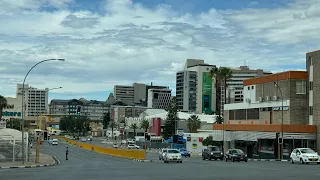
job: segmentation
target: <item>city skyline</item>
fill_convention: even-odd
[[[24,0],[19,3],[15,1],[0,1],[0,23],[4,25],[0,30],[2,44],[0,48],[0,71],[1,95],[11,97],[15,95],[16,84],[22,83],[23,78],[30,67],[39,61],[51,58],[65,58],[66,62],[56,63],[51,62],[34,69],[25,82],[39,89],[60,87],[64,88],[49,93],[49,99],[78,99],[82,97],[89,100],[106,100],[114,85],[129,85],[134,82],[143,83],[148,83],[152,82],[156,85],[169,86],[175,96],[175,72],[182,70],[185,60],[189,58],[202,59],[207,63],[212,65],[237,67],[243,65],[245,61],[251,68],[275,72],[305,69],[305,52],[319,49],[320,43],[317,28],[319,27],[316,7],[320,2],[316,0],[276,1],[244,1],[233,3],[228,3],[221,0],[213,1],[194,1],[181,5],[182,1],[156,0],[152,1],[142,0],[137,1],[121,0],[117,1],[103,0],[92,3],[81,0],[36,1],[32,0]],[[300,29],[296,24],[303,25]]]

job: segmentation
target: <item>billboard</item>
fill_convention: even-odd
[[[202,112],[206,114],[212,113],[211,112],[212,102],[212,79],[209,75],[209,72],[203,72],[202,79]]]

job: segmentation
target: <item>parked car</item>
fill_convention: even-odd
[[[164,156],[164,163],[174,162],[181,163],[182,163],[182,157],[178,149],[168,149]]]
[[[135,144],[129,144],[127,148],[130,149],[140,149],[140,146],[139,146]]]
[[[302,164],[307,163],[305,164],[314,163],[320,164],[320,157],[316,152],[309,148],[295,148],[290,155],[291,161],[292,164],[296,162],[300,162],[300,164]]]
[[[52,144],[53,140],[51,139],[49,139],[48,142],[50,144]]]
[[[159,160],[163,160],[164,158],[165,153],[167,152],[168,148],[162,148],[159,152]]]
[[[236,161],[240,162],[238,161],[243,161],[247,162],[248,160],[247,155],[240,149],[230,149],[226,152],[225,157],[225,161],[227,162],[229,160],[233,161],[232,162]]]
[[[207,146],[202,149],[202,158],[203,160],[207,159],[211,160],[212,159],[216,160],[218,159],[223,160],[223,156],[224,158],[222,151],[218,148],[220,147],[214,146]]]
[[[86,142],[87,139],[85,138],[81,138],[81,139],[82,142]]]
[[[87,141],[92,141],[93,136],[92,138],[92,136],[88,136],[87,139]]]
[[[191,156],[190,152],[185,149],[186,148],[181,148],[180,150],[180,154],[184,157],[190,157]]]
[[[113,148],[118,148],[118,144],[116,143],[114,143],[113,146]]]

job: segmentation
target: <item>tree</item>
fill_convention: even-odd
[[[112,137],[112,141],[114,138],[114,132],[113,132],[115,127],[118,125],[116,123],[113,119],[111,122],[110,120],[110,125],[109,126],[111,127],[111,131],[112,135],[111,134]]]
[[[110,112],[106,112],[108,113],[104,113],[103,116],[103,129],[107,129],[109,126],[111,119]]]
[[[86,116],[65,116],[61,118],[59,125],[60,129],[70,133],[74,133],[78,132],[79,134],[82,133],[83,135],[90,130],[90,119]]]
[[[130,128],[133,129],[134,133],[134,136],[136,136],[136,130],[138,127],[136,123],[132,124],[131,124]]]
[[[216,95],[217,102],[221,102],[221,87],[223,86],[225,87],[224,94],[224,100],[225,104],[227,101],[226,94],[227,82],[232,76],[232,71],[230,68],[226,67],[222,67],[216,68],[218,67],[214,67],[209,71],[209,75],[212,79],[214,77],[215,82],[215,86],[217,90],[216,92],[217,96]],[[222,114],[221,113],[221,107],[219,106],[217,106],[216,113],[218,115]]]
[[[201,128],[201,122],[199,118],[197,118],[199,117],[195,115],[191,115],[188,119],[187,122],[187,126],[190,133],[197,133],[197,130]]]
[[[216,116],[216,122],[214,123],[218,124],[222,124],[224,121],[224,119],[220,114]]]
[[[17,129],[15,130],[20,130],[20,119],[16,119],[12,118],[6,122],[6,128]]]
[[[5,97],[0,95],[0,119],[2,119],[2,116],[3,110],[7,105],[7,101]]]
[[[165,124],[162,135],[164,139],[168,139],[168,138],[173,136],[176,132],[176,130],[178,126],[178,119],[179,121],[178,114],[176,104],[176,98],[174,97],[171,101],[170,105],[168,109],[168,112],[167,117],[165,123]]]
[[[222,142],[220,141],[214,141],[212,136],[209,136],[202,141],[203,146],[221,146],[222,144]]]
[[[144,119],[141,121],[140,128],[145,130],[146,133],[149,129],[150,127],[150,124],[148,120]]]

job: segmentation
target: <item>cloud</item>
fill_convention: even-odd
[[[159,85],[167,85],[175,90],[175,72],[181,70],[187,58],[204,59],[206,63],[215,64],[219,66],[241,66],[245,61],[253,68],[263,68],[267,70],[280,70],[289,65],[304,67],[305,52],[310,48],[320,47],[318,31],[320,24],[317,8],[320,3],[315,0],[304,0],[291,3],[284,7],[269,9],[259,9],[225,10],[211,9],[197,14],[176,12],[171,6],[162,4],[152,9],[128,0],[111,0],[103,1],[102,6],[104,13],[98,13],[83,9],[77,10],[70,7],[76,2],[69,0],[57,0],[53,1],[45,0],[29,0],[11,1],[0,1],[0,73],[1,95],[15,95],[15,83],[21,82],[29,69],[40,60],[52,58],[65,58],[66,62],[49,62],[39,65],[32,71],[27,79],[27,83],[40,88],[64,87],[58,92],[65,93],[65,97],[91,93],[97,91],[112,91],[115,84],[131,84],[135,82],[148,83],[152,81]],[[48,6],[57,10],[47,11]],[[105,100],[106,96],[100,99]]]

